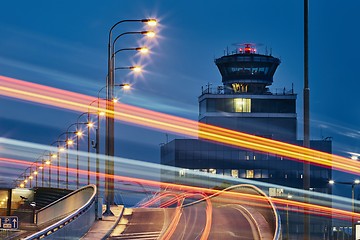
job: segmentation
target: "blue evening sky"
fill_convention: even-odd
[[[119,53],[116,66],[128,66],[142,62],[146,71],[138,78],[123,71],[117,73],[116,83],[124,81],[133,83],[133,91],[120,96],[123,102],[137,106],[196,120],[198,116],[197,98],[200,94],[201,87],[209,83],[216,86],[221,84],[221,78],[213,59],[222,56],[225,49],[234,50],[234,43],[260,43],[259,52],[264,54],[266,49],[282,61],[275,75],[272,90],[294,87],[298,97],[298,138],[302,140],[303,33],[303,0],[235,0],[223,1],[201,0],[197,1],[189,0],[176,1],[166,0],[150,1],[132,0],[82,1],[58,0],[40,0],[34,1],[19,0],[15,1],[2,1],[0,5],[0,75],[24,80],[95,96],[104,85],[107,72],[107,40],[109,28],[119,20],[153,17],[159,19],[158,36],[154,41],[146,42],[139,36],[133,35],[125,36],[118,41],[117,48],[134,47],[145,44],[151,47],[150,57],[142,58],[129,52]],[[311,108],[311,137],[317,139],[333,137],[333,152],[348,157],[350,152],[360,154],[360,121],[359,101],[360,84],[358,75],[360,50],[360,34],[358,29],[360,1],[354,0],[333,1],[325,0],[310,1],[309,29],[309,53]],[[0,97],[0,135],[5,137],[47,144],[53,142],[70,124],[75,122],[79,113],[21,101]],[[154,162],[159,162],[159,145],[168,139],[165,133],[126,125],[120,122],[116,124],[116,155]],[[118,27],[114,34],[128,31],[140,31],[145,29],[141,23],[127,23]],[[178,136],[168,135],[169,140]]]

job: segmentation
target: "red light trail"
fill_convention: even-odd
[[[144,186],[175,190],[177,191],[189,193],[203,193],[208,195],[209,198],[212,195],[224,195],[224,201],[226,200],[231,202],[231,199],[235,199],[238,201],[257,207],[264,207],[264,203],[268,202],[268,197],[244,193],[235,192],[211,189],[191,186],[178,184],[159,182],[159,181],[123,176],[116,176],[107,175],[118,181],[134,182],[136,184],[140,183]],[[304,208],[307,214],[324,216],[346,220],[350,221],[352,217],[360,219],[360,213],[354,213],[349,211],[308,203],[303,203],[295,200],[275,198],[271,198],[271,201],[279,207],[283,209],[288,209],[291,211],[304,212]],[[17,159],[5,158],[0,157],[0,162],[13,163],[28,166],[33,165],[27,161]],[[80,169],[79,172],[82,176],[87,176],[88,172]],[[76,173],[77,169],[73,168],[69,168],[69,173]],[[103,180],[107,174],[99,173],[99,177]],[[63,167],[59,167],[60,172],[65,172],[67,168]],[[89,172],[92,176],[96,176],[96,172]],[[58,169],[57,165],[50,168],[54,170]],[[38,178],[41,174],[39,171]],[[33,178],[31,181],[35,181]]]
[[[343,157],[322,152],[282,142],[239,132],[194,121],[166,114],[140,108],[120,103],[115,104],[121,110],[112,112],[102,107],[100,108],[88,105],[95,99],[93,97],[85,95],[27,82],[6,77],[0,75],[0,95],[63,108],[81,112],[86,112],[90,110],[96,112],[102,111],[114,116],[115,119],[131,124],[152,128],[159,130],[172,132],[177,134],[200,138],[234,146],[277,155],[292,159],[298,161],[308,161],[313,164],[327,167],[331,167],[338,170],[355,174],[360,174],[360,162]],[[103,106],[105,101],[99,100],[102,104]]]

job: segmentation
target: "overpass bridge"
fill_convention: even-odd
[[[95,185],[86,186],[75,191],[39,210],[35,214],[36,229],[24,231],[6,239],[82,239],[86,240],[93,239],[240,239],[281,239],[281,226],[279,216],[270,199],[259,189],[251,185],[241,184],[219,191],[215,194],[209,195],[199,192],[162,191],[148,198],[132,208],[126,208],[122,206],[111,206],[113,216],[96,215],[97,208],[102,212],[102,205],[97,202]]]

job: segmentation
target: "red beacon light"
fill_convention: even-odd
[[[243,44],[240,44],[244,46],[245,47],[241,47],[238,49],[239,53],[240,53],[244,54],[242,53],[249,54],[256,53],[257,50],[256,49],[254,46],[256,44],[247,43]]]

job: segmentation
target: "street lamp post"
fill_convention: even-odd
[[[59,171],[60,165],[60,160],[59,145],[59,141],[55,141],[49,145],[53,146],[55,143],[57,148],[56,154],[57,162],[57,188],[59,188],[59,184],[60,178],[59,173],[60,175]]]
[[[79,153],[78,155],[79,149],[79,137],[82,136],[82,132],[78,130],[78,122],[71,124],[67,129],[66,133],[65,131],[66,137],[67,145],[67,150],[68,150],[68,145],[72,145],[73,143],[73,141],[72,140],[68,138],[68,134],[71,133],[76,135],[76,142],[77,160],[77,169],[76,173],[77,177],[76,179],[77,189],[79,186]],[[66,158],[66,185],[68,189],[68,151],[67,151]],[[71,127],[72,127],[75,126],[77,127],[76,131],[72,131],[74,132],[69,131]],[[69,144],[70,143],[72,144]]]
[[[108,86],[104,86],[99,90],[97,95],[97,99],[93,100],[89,105],[90,106],[87,113],[88,115],[88,119],[90,119],[90,114],[96,114],[97,118],[97,123],[95,131],[95,143],[93,146],[95,149],[97,157],[96,158],[96,183],[97,189],[99,189],[100,175],[99,177],[100,167],[99,157],[100,151],[100,123],[101,125],[100,117],[106,115],[106,112],[100,107],[100,103],[101,99],[106,101],[106,99],[100,98],[100,94],[102,90],[103,90]],[[130,89],[130,84],[126,83],[123,83],[119,84],[114,84],[114,86],[117,86],[123,89]],[[91,107],[93,103],[97,103],[97,105],[96,112],[92,111],[90,111],[90,107]],[[132,48],[130,49],[125,49],[128,50],[140,50],[137,48]],[[115,102],[115,99],[113,99],[113,102]],[[89,143],[89,138],[88,141]]]
[[[97,102],[97,113],[96,111],[97,119],[97,125],[95,131],[95,146],[92,146],[95,148],[96,152],[96,182],[97,192],[99,189],[99,163],[100,145],[100,123],[101,125],[100,119],[101,113],[104,113],[100,111],[100,103],[99,92],[98,94],[98,98],[89,104],[90,107],[94,102]],[[88,114],[91,114],[90,109],[88,109]]]
[[[287,201],[286,208],[286,230],[287,240],[291,239],[289,237],[289,208],[288,203]],[[291,197],[293,196],[289,194],[287,197],[289,199],[293,198]]]
[[[108,71],[106,83],[107,89],[106,100],[106,109],[108,110],[106,116],[105,146],[105,154],[107,158],[105,162],[105,189],[106,209],[105,214],[112,215],[110,208],[110,205],[114,204],[114,161],[113,159],[114,155],[114,117],[113,119],[114,102],[108,100],[113,99],[114,91],[114,61],[113,57],[114,51],[114,45],[117,40],[122,36],[126,34],[149,34],[146,32],[131,32],[123,33],[117,36],[111,45],[112,36],[112,32],[115,27],[120,24],[126,22],[142,22],[147,23],[150,25],[156,25],[156,20],[152,19],[142,19],[140,20],[122,20],[116,23],[111,27],[109,31],[108,42]]]
[[[310,109],[309,111],[310,105],[310,93],[309,82],[308,75],[309,77],[308,64],[308,11],[309,13],[308,6],[308,0],[304,0],[304,78],[303,101],[303,107],[304,111],[303,124],[304,129],[303,130],[304,133],[303,146],[310,149]],[[304,195],[304,202],[309,204],[309,196],[307,192],[310,188],[310,165],[309,161],[304,161],[303,166],[303,190],[305,190]],[[304,240],[310,239],[310,218],[309,214],[304,214]]]
[[[333,185],[334,184],[338,184],[351,185],[352,190],[351,188],[352,207],[352,212],[355,213],[355,185],[356,185],[360,184],[360,180],[358,179],[357,179],[352,182],[340,182],[336,181],[336,182],[333,180],[329,180],[329,184]],[[352,215],[352,234],[354,238],[354,215]]]
[[[76,134],[77,138],[77,188],[79,188],[79,152],[78,154],[79,148],[79,137],[83,136],[82,135],[82,131],[79,130],[79,125],[82,124],[87,126],[87,150],[88,154],[87,161],[87,183],[90,184],[90,154],[89,156],[90,150],[90,129],[93,125],[89,118],[89,112],[85,112],[81,114],[80,114],[77,120],[76,126],[77,126]],[[86,114],[87,116],[87,121],[85,122],[79,122],[80,118]]]
[[[70,145],[73,145],[73,140],[68,138],[70,137],[67,135],[70,133],[76,133],[74,132],[69,132],[69,128],[76,124],[71,124],[68,128],[66,132],[63,133],[58,136],[58,141],[61,141],[59,140],[61,136],[65,135],[65,140],[66,160],[65,159],[66,163],[66,189],[68,189],[69,170],[69,161],[68,150]]]
[[[55,143],[56,144],[57,150],[56,156],[57,158],[57,188],[60,188],[60,152],[65,150],[64,148],[60,146],[61,143],[65,143],[66,146],[67,142],[68,141],[60,140],[59,139],[60,135],[58,138],[58,140],[54,141],[51,145],[52,147]]]

